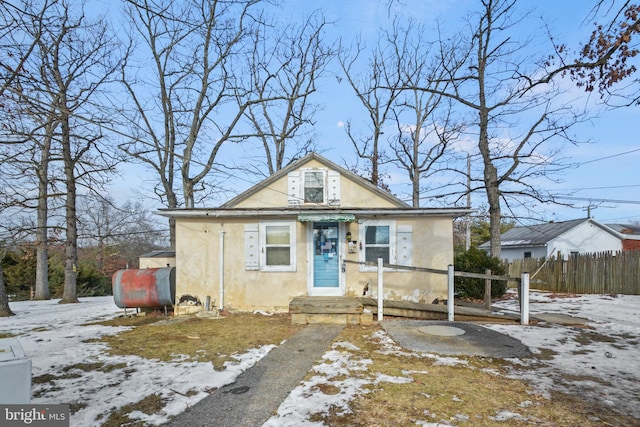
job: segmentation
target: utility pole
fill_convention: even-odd
[[[471,176],[470,178],[471,168],[470,156],[468,153],[467,158],[467,208],[471,208],[471,197],[470,193],[471,183]],[[466,220],[466,234],[465,249],[469,251],[471,240],[471,218],[469,213]]]

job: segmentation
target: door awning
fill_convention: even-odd
[[[298,221],[303,222],[355,222],[355,215],[347,213],[306,213],[304,214],[298,214]]]

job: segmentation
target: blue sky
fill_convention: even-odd
[[[579,99],[580,103],[589,107],[594,117],[589,121],[572,129],[578,139],[593,141],[589,144],[577,146],[568,145],[562,154],[580,165],[556,177],[564,182],[556,184],[547,182],[539,184],[584,200],[565,200],[577,206],[572,208],[549,204],[533,206],[538,220],[564,220],[587,217],[587,206],[591,206],[591,215],[601,222],[625,222],[640,221],[640,176],[637,171],[640,160],[640,146],[636,139],[635,121],[638,116],[638,106],[609,111],[597,105],[597,97],[590,98],[579,89],[573,88],[567,96]],[[284,19],[297,20],[317,9],[322,10],[327,20],[336,23],[328,29],[329,38],[351,40],[360,35],[366,43],[374,44],[380,27],[388,26],[390,20],[385,1],[377,2],[369,0],[326,0],[314,1],[284,0],[277,13]],[[324,156],[339,164],[353,163],[355,158],[354,150],[341,125],[348,120],[357,123],[366,114],[346,83],[339,83],[334,74],[329,74],[321,82],[312,102],[322,105],[323,109],[316,117],[315,134]],[[531,11],[530,17],[521,23],[522,35],[532,34],[532,55],[536,55],[550,46],[545,32],[538,17],[544,16],[556,39],[576,48],[589,37],[592,27],[583,23],[594,1],[549,1],[545,0],[535,2],[521,1],[519,5],[523,11]],[[430,26],[437,17],[445,31],[456,31],[461,25],[461,20],[471,8],[477,7],[479,2],[471,0],[446,1],[418,0],[400,0],[391,7],[402,16],[411,17]],[[405,200],[408,189],[405,182],[390,170],[392,190]],[[135,197],[135,189],[121,182],[116,182],[120,198]],[[483,193],[473,195],[472,203],[476,208],[483,203]],[[126,181],[129,174],[140,174],[139,169],[129,166],[123,172]],[[238,192],[247,188],[252,182],[243,179],[237,183]],[[330,73],[338,73],[338,67],[336,62],[330,68]],[[431,206],[427,200],[422,206]],[[567,81],[564,87],[572,87]]]

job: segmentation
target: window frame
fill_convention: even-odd
[[[373,266],[365,265],[366,259],[367,244],[366,241],[366,228],[370,226],[380,227],[389,226],[389,241],[388,245],[389,249],[389,264],[396,264],[397,242],[397,226],[395,220],[364,220],[359,225],[359,235],[360,243],[362,243],[362,250],[359,251],[359,271],[364,272],[370,272],[377,271],[377,266]],[[389,268],[385,268],[385,271],[394,271],[394,269]],[[377,244],[371,247],[380,247],[384,245]]]
[[[296,235],[296,221],[260,221],[259,226],[260,262],[260,271],[267,272],[293,272],[297,270],[296,253],[296,244],[297,240]],[[267,265],[267,251],[269,247],[287,247],[288,245],[290,253],[289,265]],[[268,227],[277,227],[285,226],[289,227],[289,245],[278,244],[276,245],[267,245],[267,231]]]
[[[320,168],[307,168],[305,169],[301,169],[302,176],[301,177],[301,187],[302,193],[301,195],[302,203],[308,205],[327,205],[327,170]],[[306,177],[307,173],[318,173],[322,175],[321,179],[322,185],[322,201],[319,202],[307,201],[306,194]],[[318,187],[308,187],[311,188],[320,188]]]

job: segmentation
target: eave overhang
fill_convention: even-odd
[[[192,209],[160,209],[157,214],[168,217],[179,218],[264,218],[273,219],[277,218],[296,219],[308,217],[315,215],[332,215],[347,218],[353,216],[356,221],[360,218],[403,217],[447,217],[454,218],[469,215],[476,210],[468,208],[411,208],[351,209],[320,209],[316,208],[308,209],[257,209],[253,208],[219,209],[196,208]]]

